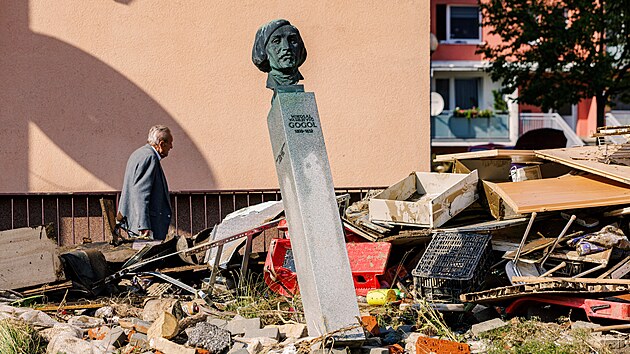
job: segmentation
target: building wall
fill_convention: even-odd
[[[251,62],[251,48],[257,27],[274,18],[287,18],[300,29],[309,54],[302,69],[306,91],[315,91],[335,185],[344,187],[388,185],[414,170],[430,169],[429,86],[429,3],[425,1],[365,1],[357,2],[321,1],[182,1],[150,0],[56,1],[0,1],[0,120],[2,124],[0,158],[0,193],[119,191],[128,154],[144,143],[149,126],[160,123],[168,125],[174,133],[174,149],[163,164],[171,190],[225,190],[278,188],[266,123],[272,92],[265,88],[266,75],[258,71]]]

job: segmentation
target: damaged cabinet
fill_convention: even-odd
[[[446,174],[422,172],[413,172],[407,177],[386,189],[369,200],[369,213],[371,221],[397,222],[402,223],[416,224],[428,227],[439,227],[470,205],[478,199],[477,185],[478,181],[477,171],[475,170],[467,174]]]

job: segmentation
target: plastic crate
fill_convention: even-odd
[[[436,302],[460,303],[459,294],[480,290],[491,265],[492,249],[490,244],[491,236],[483,234],[459,233],[439,233],[434,235],[417,266],[413,271],[415,292],[416,298]]]

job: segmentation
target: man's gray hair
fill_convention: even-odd
[[[171,130],[167,127],[163,125],[156,125],[152,127],[149,130],[147,142],[151,145],[158,145],[160,141],[166,140],[165,139],[168,133],[169,135]]]

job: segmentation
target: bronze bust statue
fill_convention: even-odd
[[[261,26],[257,31],[252,52],[252,61],[261,71],[268,72],[267,87],[273,89],[279,86],[286,86],[295,85],[303,78],[298,69],[305,61],[307,54],[303,41],[297,28],[291,25],[289,21],[282,19],[277,19],[269,22]]]

